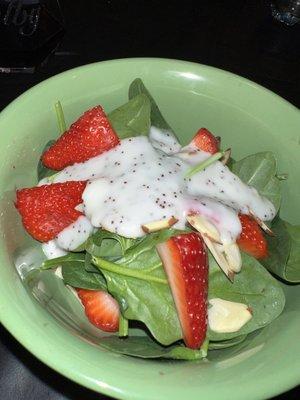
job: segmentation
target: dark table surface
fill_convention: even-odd
[[[33,74],[0,74],[0,110],[20,94],[37,83],[55,74],[77,66],[96,61],[129,57],[161,57],[187,60],[215,66],[238,74],[250,79],[266,87],[285,98],[296,106],[300,108],[300,23],[289,28],[272,19],[270,8],[270,1],[258,0],[226,0],[186,1],[179,3],[174,1],[96,0],[83,1],[60,0],[66,24],[66,33],[60,46],[45,66]],[[75,384],[45,366],[23,348],[4,328],[0,326],[0,400],[104,400],[109,398],[94,393]],[[300,399],[300,390],[294,389],[277,397],[277,400]]]

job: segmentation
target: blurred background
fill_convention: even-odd
[[[268,88],[293,103],[296,107],[300,107],[300,0],[218,0],[195,1],[185,0],[182,4],[176,1],[140,0],[33,0],[13,0],[13,6],[8,10],[11,0],[0,0],[0,110],[26,90],[43,80],[65,70],[91,62],[128,57],[160,57],[180,59],[201,63],[224,69],[248,78]],[[104,400],[109,398],[88,391],[62,377],[42,364],[19,345],[5,329],[0,326],[0,378],[1,400]],[[300,399],[300,392],[296,389],[275,398],[277,400]]]

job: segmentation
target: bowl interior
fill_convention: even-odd
[[[300,326],[298,287],[283,285],[288,300],[283,314],[268,327],[251,335],[247,341],[231,349],[211,352],[207,362],[145,361],[110,353],[96,346],[102,335],[87,323],[78,302],[52,273],[33,275],[25,283],[20,279],[24,274],[24,270],[38,265],[42,257],[40,247],[24,233],[13,204],[15,189],[36,184],[36,165],[45,143],[58,135],[53,105],[58,99],[62,102],[68,124],[86,109],[100,103],[107,112],[127,101],[127,92],[130,82],[137,77],[141,77],[157,101],[164,115],[185,144],[198,128],[204,126],[222,138],[225,148],[230,146],[236,159],[258,151],[272,150],[276,154],[280,171],[288,173],[289,178],[285,183],[282,216],[292,223],[300,223],[298,208],[300,200],[299,178],[300,166],[300,114],[298,110],[272,93],[246,80],[225,72],[208,67],[179,61],[152,59],[127,59],[94,64],[72,70],[50,79],[28,91],[4,110],[0,116],[0,164],[0,188],[1,192],[0,213],[1,234],[0,247],[0,316],[3,323],[19,341],[44,362],[70,378],[92,389],[124,399],[180,398],[184,395],[191,399],[204,395],[211,399],[222,397],[251,399],[269,397],[297,384],[300,365],[300,350],[298,344]]]

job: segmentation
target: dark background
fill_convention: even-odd
[[[236,73],[252,80],[266,87],[285,98],[296,106],[300,108],[300,24],[288,27],[274,20],[271,14],[270,1],[258,0],[218,0],[195,1],[117,0],[60,0],[65,21],[66,33],[59,48],[43,67],[33,74],[0,74],[0,110],[19,95],[37,83],[55,74],[77,66],[92,62],[110,59],[130,57],[160,57],[182,59],[210,65]],[[59,375],[41,363],[14,340],[5,329],[0,327],[0,400],[104,400],[108,398],[82,388]],[[300,390],[294,389],[275,398],[277,400],[300,399]]]

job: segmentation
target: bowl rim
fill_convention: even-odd
[[[120,64],[130,62],[142,63],[146,61],[150,63],[170,62],[190,66],[194,68],[200,68],[203,70],[212,71],[220,75],[231,77],[245,84],[259,93],[266,93],[280,105],[287,107],[292,111],[300,114],[300,110],[285,99],[268,89],[246,78],[222,69],[194,62],[177,59],[146,57],[136,57],[134,58],[126,58],[114,59],[90,63],[67,70],[52,76],[35,85],[20,95],[6,106],[0,113],[0,120],[5,117],[7,112],[19,102],[36,91],[41,89],[52,81],[77,72],[87,70],[91,67],[106,64],[106,65],[119,63]],[[150,400],[149,394],[142,397],[137,396],[134,392],[134,382],[129,390],[118,385],[118,378],[114,380],[114,384],[107,384],[103,381],[103,385],[95,384],[89,377],[75,371],[71,371],[56,364],[54,358],[49,357],[40,351],[43,343],[43,339],[39,337],[32,342],[28,338],[20,327],[15,325],[10,315],[0,305],[0,320],[3,325],[15,338],[20,343],[30,352],[41,361],[48,366],[69,379],[89,389],[122,399],[136,399],[141,398]],[[283,392],[299,384],[299,375],[295,367],[294,373],[292,373],[282,381],[277,380],[276,385],[270,381],[264,388],[260,387],[256,388],[252,393],[251,399],[257,399],[262,398],[262,395],[275,395]],[[163,399],[166,397],[157,397],[157,399]],[[0,290],[0,300],[2,296],[2,292]],[[268,392],[266,390],[268,385]]]

